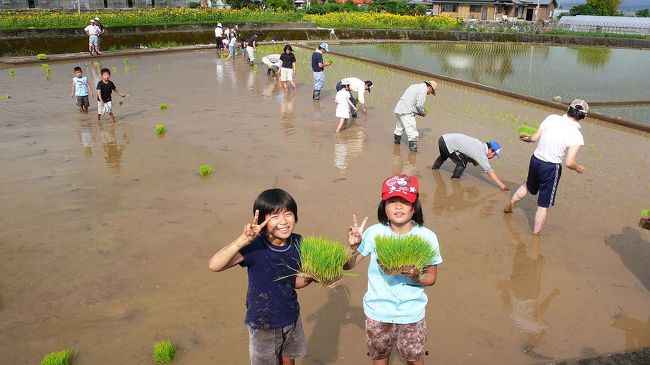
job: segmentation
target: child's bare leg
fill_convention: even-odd
[[[415,361],[411,362],[407,362],[408,365],[424,365],[424,357],[421,357],[421,358]]]
[[[516,203],[522,199],[528,194],[528,190],[527,189],[526,184],[522,184],[515,192],[512,197],[510,202],[508,203],[504,209],[505,214],[506,213],[511,213]]]
[[[97,120],[100,121],[101,119],[101,114],[98,113],[97,116]]]
[[[295,361],[294,359],[290,359],[285,357],[282,357],[282,365],[295,365]]]
[[[281,84],[282,84],[282,88],[286,91],[288,91],[287,81],[286,83],[286,81],[282,81]]]
[[[388,365],[389,363],[390,355],[382,359],[377,360],[373,360],[373,365]]]
[[[340,133],[341,130],[344,129],[346,119],[344,118],[340,118],[338,125],[336,129],[336,133]]]
[[[296,91],[297,93],[297,88],[295,83],[292,79],[290,82],[295,92]]]
[[[111,111],[109,114],[112,120],[112,123],[116,123],[116,120],[113,113]]]

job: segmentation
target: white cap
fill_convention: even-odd
[[[94,20],[99,21],[100,21],[100,18],[96,17],[95,16]]]

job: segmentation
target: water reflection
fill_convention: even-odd
[[[366,133],[364,128],[354,128],[352,129],[347,129],[337,135],[334,147],[334,164],[337,169],[344,172],[349,166],[350,160],[360,155],[366,141]]]
[[[79,125],[78,134],[79,138],[83,151],[85,157],[92,157],[93,147],[95,146],[96,136],[96,131],[93,127],[93,122],[86,120],[82,120]]]
[[[99,128],[104,152],[104,158],[107,165],[111,170],[114,175],[120,175],[122,159],[127,146],[131,143],[131,138],[127,129],[119,128],[117,124],[111,124],[105,125],[99,124]],[[120,132],[121,134],[115,133]]]
[[[280,100],[280,124],[286,136],[292,136],[295,134],[294,111],[294,102],[296,97],[296,93],[290,94],[284,93],[280,93],[278,97]]]
[[[554,298],[558,296],[560,292],[557,288],[544,297],[541,295],[542,277],[544,257],[541,253],[541,236],[534,235],[527,246],[512,226],[510,216],[505,216],[504,222],[510,235],[511,241],[516,247],[513,257],[512,273],[508,279],[502,280],[497,283],[497,288],[504,307],[509,313],[516,327],[526,334],[527,340],[524,346],[526,353],[538,359],[550,359],[543,355],[535,352],[535,348],[542,343],[548,326],[544,319],[546,313],[549,309]]]
[[[577,47],[577,61],[580,63],[591,67],[592,71],[597,69],[602,68],[608,63],[611,55],[611,49],[602,47]]]
[[[614,318],[614,322],[612,327],[622,330],[625,336],[625,351],[631,351],[650,347],[650,314],[645,322],[642,321],[629,316],[621,310]]]
[[[417,153],[409,151],[407,154],[406,159],[403,158],[402,153],[402,149],[400,145],[393,145],[393,172],[395,175],[403,173],[414,176],[416,176],[416,165]]]

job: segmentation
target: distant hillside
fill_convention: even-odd
[[[650,8],[650,0],[623,0],[619,10],[636,10],[641,9]],[[582,4],[587,1],[575,0],[559,0],[560,8],[569,9],[575,5]]]

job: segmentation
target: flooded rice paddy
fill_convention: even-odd
[[[368,58],[486,85],[548,100],[560,95],[565,102],[581,97],[589,102],[636,101],[650,101],[650,51],[646,50],[597,47],[571,47],[534,44],[433,42],[413,44],[366,44],[344,45],[337,47],[338,52]],[[650,104],[620,107],[596,107],[594,110],[650,125]]]
[[[216,274],[206,268],[209,257],[237,236],[250,217],[253,198],[269,186],[285,188],[298,200],[300,219],[296,232],[344,240],[352,214],[368,215],[373,224],[383,178],[403,171],[419,177],[426,226],[437,233],[444,258],[436,285],[428,290],[428,364],[528,364],[650,347],[650,232],[637,227],[640,211],[650,203],[650,135],[588,119],[582,128],[586,143],[578,158],[588,171],[581,176],[565,169],[556,201],[540,239],[530,235],[536,201],[528,199],[509,216],[501,212],[510,194],[501,192],[476,168],[469,168],[461,179],[452,181],[449,162],[439,172],[431,170],[440,133],[463,132],[485,140],[496,138],[503,146],[503,158],[492,163],[497,174],[513,189],[524,180],[533,146],[517,142],[516,125],[537,123],[554,110],[440,81],[438,96],[427,98],[430,116],[418,119],[421,138],[418,154],[392,145],[393,107],[405,88],[420,79],[410,74],[338,57],[327,72],[326,91],[320,102],[312,102],[308,51],[298,50],[298,93],[285,96],[276,82],[267,78],[264,67],[224,61],[213,50],[135,57],[50,64],[51,78],[38,66],[16,67],[14,76],[0,69],[0,93],[12,98],[0,101],[0,206],[0,349],[7,364],[35,364],[47,352],[65,348],[79,349],[75,364],[150,364],[153,340],[170,339],[179,346],[176,364],[246,364],[248,339],[244,325],[246,274],[240,267]],[[362,299],[367,283],[367,261],[335,291],[313,285],[298,292],[310,355],[299,364],[367,364]],[[72,69],[79,64],[92,82],[99,67],[116,68],[111,79],[129,97],[113,108],[119,123],[97,122],[94,102],[88,115],[80,115],[70,96]],[[347,75],[376,82],[368,98],[369,110],[337,137],[334,133],[336,124],[333,86]],[[197,168],[207,163],[217,170],[209,177],[198,177]],[[169,129],[164,137],[156,137],[154,126],[163,123]]]

